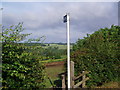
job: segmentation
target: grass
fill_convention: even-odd
[[[64,73],[64,65],[58,65],[56,66],[46,67],[46,75],[47,73],[46,77],[47,75],[46,83],[46,87],[49,88],[53,86],[51,85],[50,81],[51,80],[54,86],[61,86],[60,83],[61,85],[61,81],[59,77],[58,78],[58,74],[62,73],[63,71]],[[50,80],[48,79],[49,76]]]
[[[50,46],[53,47],[58,47],[58,49],[67,49],[67,45],[63,45],[53,44],[49,44],[49,45],[48,47],[48,44],[45,45],[47,46],[43,46],[43,48],[46,48],[50,47]],[[72,49],[72,46],[74,45],[70,45],[70,49]],[[38,47],[39,47],[39,46],[38,45]]]
[[[56,62],[60,61],[64,61],[64,59],[48,59],[50,60],[45,60],[40,62],[47,63]]]
[[[43,60],[40,62],[47,63],[56,62],[60,61],[64,61],[65,60],[67,56],[65,55],[64,55],[60,57],[62,58],[60,59],[53,59]]]
[[[67,45],[63,45],[53,44],[48,45],[50,46],[45,46],[45,48],[47,48],[51,46],[52,47],[58,47],[58,49],[67,49]]]
[[[112,81],[108,83],[105,83],[101,86],[96,88],[120,88],[120,83],[118,82],[114,82]]]

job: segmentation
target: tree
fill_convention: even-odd
[[[112,81],[116,79],[117,79],[118,82],[120,79],[118,76],[120,66],[120,61],[119,56],[120,58],[120,52],[119,48],[120,44],[120,26],[116,26],[112,25],[111,28],[102,28],[97,31],[96,30],[93,34],[89,35],[83,39],[79,39],[74,46],[74,51],[71,55],[71,59],[76,63],[75,68],[77,75],[79,72],[77,71],[81,71],[85,70],[90,71],[92,72],[89,74],[90,79],[88,84],[89,86],[96,85],[100,85],[106,82]]]
[[[32,51],[31,48],[28,47],[23,44],[25,43],[18,43],[21,41],[25,39],[29,34],[24,34],[20,33],[24,30],[23,25],[23,23],[19,23],[18,25],[13,25],[6,29],[3,26],[2,39],[2,72],[2,82],[3,88],[11,89],[15,88],[16,89],[28,89],[43,88],[45,87],[44,82],[45,77],[44,74],[44,67],[41,62],[37,57],[34,57],[32,52],[29,51]],[[34,49],[33,47],[32,49]]]

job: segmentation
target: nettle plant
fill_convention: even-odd
[[[3,31],[1,36],[2,40],[2,85],[3,87],[1,88],[13,89],[11,88],[22,89],[27,89],[44,88],[45,86],[44,80],[45,78],[44,68],[45,68],[42,64],[40,60],[40,58],[34,57],[34,54],[32,53],[32,49],[34,50],[34,48],[28,48],[30,47],[25,46],[24,43],[20,43],[20,41],[23,41],[29,34],[24,34],[20,33],[24,30],[23,25],[23,23],[19,23],[18,25],[13,25],[6,29],[3,27],[2,29]]]

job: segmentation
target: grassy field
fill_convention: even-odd
[[[60,61],[64,61],[64,59],[51,59],[47,60],[44,60],[40,62],[47,63],[56,62]]]
[[[59,75],[58,77],[59,74],[65,72],[64,65],[57,65],[55,66],[46,66],[46,70],[45,68],[46,74],[46,83],[45,83],[47,88],[49,88],[54,86],[61,87],[61,83],[62,85],[61,80]],[[63,49],[63,50],[67,49],[67,45],[52,44],[44,44],[47,46],[42,46],[43,48],[54,47],[58,47],[59,50]],[[67,55],[62,55],[60,59],[54,59],[42,60],[43,63],[48,63],[55,62],[64,61],[67,57]],[[38,47],[42,47],[40,46],[35,46]],[[70,47],[72,48],[72,44]]]
[[[48,44],[44,44],[47,46],[42,46],[45,48],[51,47],[49,46],[53,47],[58,47],[60,49],[67,49],[67,45],[63,45],[55,44],[49,44],[49,45],[48,47]],[[72,49],[72,46],[74,45],[70,45],[70,49]]]
[[[47,79],[46,79],[46,87],[50,88],[49,87],[52,87],[52,84],[53,84],[54,86],[59,86],[60,87],[61,86],[61,81],[60,78],[58,77],[58,74],[62,73],[62,72],[64,72],[64,65],[57,65],[57,66],[46,67],[46,74],[47,74],[46,76],[47,76]],[[52,84],[50,83],[50,80],[51,80]],[[50,80],[49,80],[50,79]]]
[[[60,58],[62,59],[53,59],[43,60],[40,62],[47,63],[56,62],[60,61],[64,61],[67,57],[68,56],[64,55]]]

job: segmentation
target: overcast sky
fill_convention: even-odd
[[[75,42],[79,39],[77,38],[82,38],[86,36],[87,33],[90,34],[97,30],[101,28],[108,27],[110,27],[112,24],[117,25],[118,25],[118,3],[116,2],[75,2],[77,3],[73,2],[3,2],[2,4],[3,8],[2,15],[3,15],[2,20],[3,18],[2,24],[5,26],[15,25],[19,23],[20,22],[24,22],[24,26],[25,28],[24,33],[32,33],[32,35],[27,38],[35,38],[43,36],[43,35],[46,36],[46,40],[43,42],[66,42],[66,25],[67,24],[63,23],[63,17],[68,11],[70,14],[70,32],[71,42]]]

